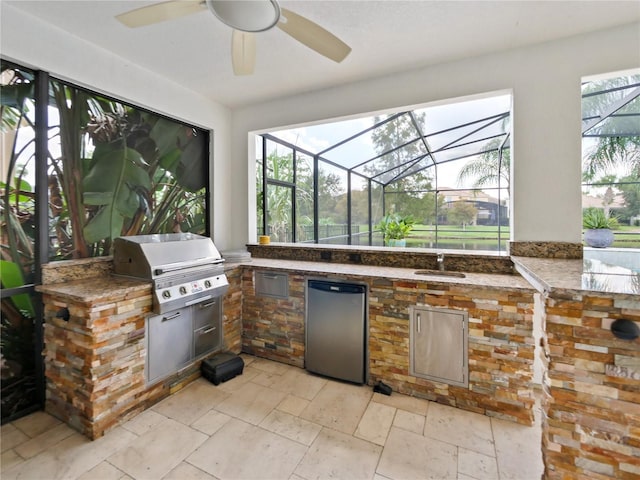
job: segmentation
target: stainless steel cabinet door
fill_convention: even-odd
[[[192,307],[193,321],[193,326],[194,358],[219,348],[222,341],[222,298],[217,298],[197,304]]]
[[[288,274],[284,273],[261,271],[255,271],[255,291],[257,296],[262,296],[287,299],[289,295],[288,288],[289,284],[288,279]]]
[[[411,311],[410,322],[411,326],[410,341],[410,374],[416,376],[439,382],[460,386],[468,386],[468,325],[468,315],[465,311],[438,309],[423,307],[413,307]]]
[[[165,314],[148,317],[147,322],[147,381],[150,382],[175,372],[190,362],[192,357],[193,337],[193,329],[190,307]]]

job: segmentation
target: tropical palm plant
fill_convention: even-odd
[[[48,196],[39,194],[34,185],[36,129],[34,111],[34,74],[3,61],[1,74],[2,88],[1,118],[3,140],[10,145],[0,190],[0,253],[2,260],[1,279],[3,288],[27,288],[38,280],[34,278],[34,248],[38,229],[43,227],[35,219],[35,202],[48,202],[49,259],[53,260],[106,255],[110,253],[111,241],[115,236],[183,231],[206,233],[206,201],[208,142],[206,133],[194,128],[54,80],[49,82],[47,140],[48,148]],[[16,369],[24,370],[34,356],[33,330],[34,310],[26,307],[30,297],[15,296],[2,299],[2,345],[3,359],[16,354]],[[2,405],[4,419],[6,410],[13,411],[13,407],[5,407],[5,399],[21,396],[6,393],[3,370]],[[26,331],[30,332],[28,342],[25,336]]]
[[[583,161],[584,181],[591,181],[598,175],[619,174],[621,169],[626,169],[633,174],[640,171],[640,134],[637,127],[637,116],[633,115],[637,111],[640,100],[631,93],[640,83],[640,75],[628,76],[623,76],[588,82],[583,87],[582,117],[586,123],[591,119],[601,119],[604,111],[608,111],[614,103],[620,105],[619,109],[613,113],[613,120],[605,122],[601,121],[587,131],[590,137],[595,136],[597,141],[589,147]]]
[[[505,149],[501,151],[499,149],[502,139],[498,138],[490,140],[485,147],[486,153],[474,157],[464,164],[458,173],[457,180],[458,185],[465,185],[471,181],[473,188],[494,187],[500,186],[509,190],[510,180],[510,149]]]
[[[598,174],[606,174],[617,171],[622,168],[637,174],[640,173],[640,136],[632,137],[615,136],[611,137],[599,137],[597,143],[590,147],[588,150],[583,163],[583,179],[586,181],[593,181]]]

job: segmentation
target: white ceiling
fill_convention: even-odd
[[[338,65],[300,44],[277,28],[257,34],[257,63],[253,76],[235,77],[231,71],[230,50],[231,30],[207,11],[167,22],[135,29],[126,28],[113,18],[116,14],[157,2],[152,1],[92,0],[2,0],[2,4],[9,4],[137,64],[231,108],[284,96],[338,85],[367,78],[494,52],[640,21],[640,1],[411,1],[351,1],[281,0],[281,5],[323,26],[351,46],[354,51]]]

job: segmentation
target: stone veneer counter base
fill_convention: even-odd
[[[44,306],[44,357],[46,385],[46,397],[45,410],[92,439],[100,437],[107,431],[131,418],[186,385],[200,376],[200,360],[185,367],[171,376],[151,385],[146,385],[144,373],[146,357],[145,340],[145,322],[152,309],[152,283],[109,275],[112,257],[101,258],[52,263],[45,266],[50,284],[38,286],[37,290],[42,293]],[[224,299],[224,349],[236,353],[241,352],[241,309],[240,268],[229,268],[230,289]],[[66,281],[77,275],[84,279],[75,281]]]
[[[635,294],[588,290],[582,283],[583,266],[581,260],[556,260],[529,258],[513,258],[515,265],[543,295],[544,306],[543,325],[544,360],[547,368],[544,383],[542,437],[545,479],[615,478],[620,479],[640,478],[640,339],[626,340],[615,337],[611,331],[611,324],[618,319],[630,320],[640,326],[640,295]]]
[[[304,368],[305,330],[305,282],[307,278],[327,278],[368,284],[369,294],[368,366],[370,385],[380,380],[399,392],[526,425],[532,425],[534,398],[532,377],[534,357],[533,318],[534,289],[519,275],[505,275],[470,273],[464,278],[415,274],[416,269],[256,258],[243,264],[243,351]],[[469,312],[469,388],[459,387],[415,377],[409,374],[409,308],[415,305],[425,305],[439,308],[463,310]],[[267,270],[289,273],[289,295],[285,300],[256,295],[254,271]]]
[[[145,319],[151,310],[152,299],[150,283],[106,276],[101,276],[78,281],[39,286],[37,290],[43,293],[44,315],[44,345],[46,388],[45,410],[92,439],[98,438],[111,428],[143,410],[146,390],[144,375],[145,359]]]

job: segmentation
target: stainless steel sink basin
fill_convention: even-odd
[[[444,276],[461,278],[465,278],[466,276],[464,273],[460,272],[447,271],[437,270],[425,269],[427,270],[417,270],[413,273],[417,274],[415,275]]]

